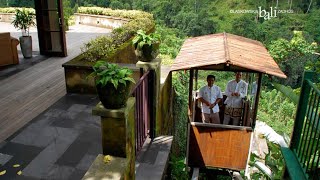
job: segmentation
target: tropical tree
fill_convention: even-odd
[[[10,7],[29,7],[34,8],[34,0],[7,0],[7,5]]]
[[[65,23],[64,25],[67,31],[68,29],[70,24],[69,21],[72,14],[74,13],[72,8],[71,7],[71,1],[69,0],[63,0],[63,10]]]
[[[256,18],[255,16],[249,15],[244,15],[246,16],[242,16],[236,19],[232,26],[232,33],[249,38],[253,39],[260,40],[260,41],[264,39],[263,36],[263,31],[262,31],[260,23],[255,20]]]
[[[106,0],[97,0],[97,6],[102,7],[108,7],[110,3],[110,1]]]
[[[294,37],[289,41],[285,39],[279,39],[275,41],[272,41],[268,47],[268,49],[271,55],[277,62],[282,70],[287,75],[288,79],[277,79],[282,84],[291,86],[292,88],[296,88],[300,86],[303,73],[305,67],[309,62],[313,62],[317,57],[313,54],[317,48],[317,43],[310,43],[306,41],[301,31],[294,31]]]
[[[289,26],[287,21],[289,21],[285,18],[274,18],[267,21],[265,21],[261,24],[261,28],[260,29],[263,33],[263,37],[260,39],[258,39],[268,45],[271,42],[279,39],[281,39],[279,38],[288,40],[292,39],[293,35],[293,31],[292,30]]]
[[[313,36],[314,40],[318,43],[320,43],[320,13],[320,9],[313,9],[309,15],[305,22],[305,26],[304,30],[308,32],[309,34]]]

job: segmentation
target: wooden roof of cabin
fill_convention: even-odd
[[[228,33],[220,33],[218,34],[205,35],[203,36],[190,38],[185,41],[181,49],[172,66],[171,70],[186,70],[190,69],[217,70],[244,71],[260,72],[284,78],[287,76],[282,72],[277,64],[270,55],[267,50],[261,42]]]

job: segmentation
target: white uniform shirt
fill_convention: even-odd
[[[236,80],[232,80],[228,82],[226,89],[225,94],[227,97],[227,98],[224,103],[225,104],[230,107],[235,108],[241,108],[242,106],[242,98],[246,98],[245,97],[247,94],[247,89],[248,87],[246,82],[242,80],[240,80],[237,84]],[[240,96],[231,96],[232,93],[234,93],[236,92],[240,94]]]
[[[223,98],[222,95],[221,91],[219,87],[215,85],[214,85],[210,88],[209,86],[205,86],[201,88],[199,92],[199,98],[203,97],[202,98],[207,101],[211,104],[212,104],[219,98]],[[205,105],[207,104],[202,103],[202,112],[205,113],[210,114],[210,111],[209,106]],[[219,108],[218,104],[211,109],[213,109],[213,113],[219,112]]]
[[[256,81],[252,83],[252,86],[251,95],[255,95],[257,92],[257,82]]]

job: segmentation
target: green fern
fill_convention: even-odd
[[[109,63],[100,60],[96,62],[96,63],[93,67],[94,72],[93,72],[88,76],[96,78],[95,79],[96,85],[106,86],[108,83],[112,83],[117,90],[118,85],[121,84],[127,85],[127,82],[131,82],[135,83],[134,79],[131,76],[133,71],[125,67],[119,67],[117,64]]]

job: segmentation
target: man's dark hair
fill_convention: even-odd
[[[208,75],[207,77],[207,81],[209,78],[213,78],[215,81],[215,76],[213,75]]]

